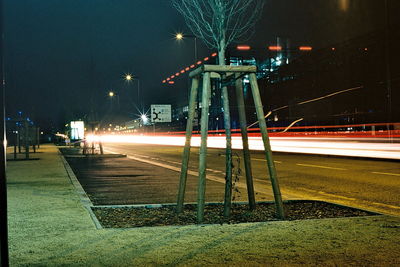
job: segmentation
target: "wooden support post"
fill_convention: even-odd
[[[231,212],[232,194],[232,147],[231,126],[230,109],[229,102],[229,98],[228,91],[225,85],[222,89],[222,94],[224,114],[224,124],[226,139],[226,164],[225,185],[224,208],[224,217],[229,217]],[[222,79],[226,78],[223,74]]]
[[[186,187],[187,175],[189,161],[191,144],[191,140],[193,128],[193,124],[196,105],[196,102],[199,84],[199,78],[195,76],[192,80],[189,103],[188,112],[188,117],[186,125],[185,147],[184,148],[182,162],[180,177],[178,196],[177,203],[177,208],[176,212],[178,213],[182,212],[183,208],[185,192]]]
[[[202,100],[201,123],[201,142],[199,158],[199,168],[198,187],[197,210],[197,222],[202,223],[204,218],[205,198],[206,176],[206,167],[207,145],[208,126],[209,114],[209,103],[210,101],[211,89],[210,72],[205,72],[203,76],[203,85]]]
[[[244,165],[245,167],[246,179],[248,195],[249,207],[252,211],[255,207],[255,198],[253,181],[251,165],[251,161],[248,141],[247,124],[245,106],[243,91],[243,82],[242,78],[238,78],[239,74],[236,74],[237,79],[236,82],[236,94],[238,106],[239,117],[241,132],[243,148]]]
[[[264,114],[262,103],[257,82],[257,78],[255,73],[250,73],[250,82],[253,96],[257,115],[264,145],[265,153],[266,158],[270,176],[270,178],[273,190],[276,208],[277,217],[281,219],[285,218],[282,199],[275,167],[272,156],[272,152],[268,135]]]

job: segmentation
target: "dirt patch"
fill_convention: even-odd
[[[159,207],[102,207],[96,207],[92,208],[95,214],[103,227],[108,228],[124,228],[148,226],[187,225],[196,224],[196,205],[192,204],[187,204],[181,214],[176,214],[175,209],[175,205],[166,205]],[[287,201],[285,205],[286,220],[298,220],[364,216],[371,216],[377,214],[371,212],[320,201]],[[274,203],[258,203],[256,209],[252,211],[244,204],[234,204],[232,208],[232,213],[230,218],[223,218],[223,204],[210,204],[206,205],[205,210],[204,224],[233,224],[251,222],[277,221],[275,214],[275,207]]]

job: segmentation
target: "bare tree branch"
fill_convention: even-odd
[[[252,34],[256,23],[260,17],[266,0],[172,0],[174,6],[183,16],[187,25],[195,36],[203,40],[206,45],[211,48],[216,48],[223,58],[226,50],[227,46],[233,42],[241,41],[249,38]]]

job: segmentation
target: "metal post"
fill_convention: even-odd
[[[223,85],[222,90],[222,95],[224,114],[224,124],[226,139],[226,167],[225,186],[224,209],[224,217],[229,217],[231,212],[232,192],[232,148],[231,125],[230,110],[229,101],[229,97],[227,87]],[[222,81],[225,77],[225,75],[222,75]]]
[[[18,159],[17,158],[17,144],[18,136],[18,132],[17,130],[15,134],[14,145],[14,154],[13,152],[14,156],[14,160]]]
[[[207,145],[208,125],[209,115],[208,117],[209,109],[209,105],[211,90],[210,72],[205,72],[203,76],[203,85],[202,100],[201,123],[201,142],[199,158],[199,169],[198,188],[197,211],[197,222],[199,223],[203,222],[204,216],[205,198],[206,176],[206,165]]]
[[[21,133],[22,129],[21,125],[18,125],[18,153],[21,153]]]
[[[38,126],[36,130],[37,134],[36,133],[37,141],[37,147],[39,150],[40,146],[40,129]]]
[[[103,156],[104,152],[103,146],[101,141],[99,141],[99,146],[101,156],[102,154]]]
[[[138,84],[138,91],[137,93],[138,97],[138,101],[139,109],[143,108],[142,107],[142,102],[140,98],[140,79],[137,78]]]
[[[31,144],[32,143],[33,152],[36,153],[36,129],[33,127],[32,126],[30,133],[30,140],[32,140]]]
[[[392,144],[393,140],[392,132],[390,128],[390,124],[392,123],[392,81],[391,66],[390,61],[391,57],[390,52],[390,26],[389,5],[388,0],[385,0],[385,57],[386,79],[387,101],[387,118],[388,122],[387,127],[388,132],[389,140]]]
[[[189,103],[188,112],[188,117],[186,127],[185,145],[183,153],[182,164],[181,169],[178,195],[177,204],[177,208],[176,212],[178,213],[182,212],[183,208],[186,185],[188,166],[189,162],[190,150],[191,146],[190,144],[192,135],[193,127],[193,123],[197,96],[199,84],[199,78],[195,77],[192,80]]]
[[[266,125],[262,103],[257,82],[257,78],[255,73],[250,73],[250,82],[253,96],[257,115],[262,136],[269,173],[274,195],[277,217],[281,219],[285,218],[282,199],[275,167],[272,156],[272,152]]]
[[[1,96],[0,121],[0,133],[1,137],[0,144],[1,149],[0,154],[0,265],[4,267],[9,266],[8,237],[8,232],[7,209],[7,193],[6,170],[6,149],[5,145],[6,137],[5,110],[5,79],[4,75],[3,52],[3,2],[4,1],[0,0],[0,76]]]
[[[194,58],[195,56],[194,61],[195,62],[196,62],[198,57],[197,54],[197,38],[198,37],[194,36],[194,51],[195,49],[194,54]]]
[[[236,94],[238,106],[239,117],[241,132],[243,148],[243,152],[244,162],[246,177],[247,189],[248,193],[249,207],[252,211],[255,207],[255,198],[253,181],[251,165],[251,161],[249,149],[248,139],[247,126],[245,106],[244,100],[243,89],[243,82],[242,78],[238,78],[239,74],[236,74]]]
[[[29,159],[29,127],[28,122],[26,119],[24,122],[24,137],[25,141],[24,139],[25,145],[25,158],[28,159]]]

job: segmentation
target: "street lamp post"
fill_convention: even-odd
[[[6,171],[6,140],[5,107],[5,83],[3,59],[3,2],[4,1],[0,0],[0,100],[1,104],[0,115],[0,133],[1,137],[0,146],[0,201],[0,266],[9,266],[8,236],[8,230],[7,207],[7,194]]]
[[[125,77],[125,79],[128,83],[132,81],[133,80],[137,80],[138,84],[137,95],[138,100],[137,100],[140,107],[142,106],[140,99],[140,78],[137,76],[135,76],[131,74],[126,74]]]
[[[117,109],[119,109],[119,95],[112,91],[111,91],[107,93],[109,94],[108,95],[110,99],[111,111],[113,108],[114,98],[116,98],[117,104]]]
[[[175,37],[175,39],[179,41],[184,39],[185,38],[193,38],[194,40],[194,62],[196,62],[198,57],[197,54],[197,37],[194,35],[185,35],[182,33],[177,33]]]
[[[185,38],[193,38],[194,40],[194,62],[197,62],[198,55],[197,50],[197,37],[194,35],[185,35],[182,33],[177,33],[175,37],[176,40],[180,41],[184,39]],[[196,126],[199,127],[198,121],[199,121],[199,99],[196,100],[197,105],[195,113],[195,117],[197,117],[197,119]],[[189,94],[188,98],[190,98],[190,92]],[[190,88],[190,86],[187,87]],[[200,130],[199,128],[197,129]],[[188,90],[190,91],[190,89]],[[198,95],[197,97],[199,97]]]
[[[388,0],[385,0],[385,4],[384,2],[385,8],[385,56],[386,78],[386,84],[387,96],[386,94],[387,102],[387,128],[389,136],[389,142],[393,142],[392,134],[391,133],[390,124],[392,121],[392,80],[390,56],[390,50],[391,46],[390,41],[390,22],[389,5]]]

